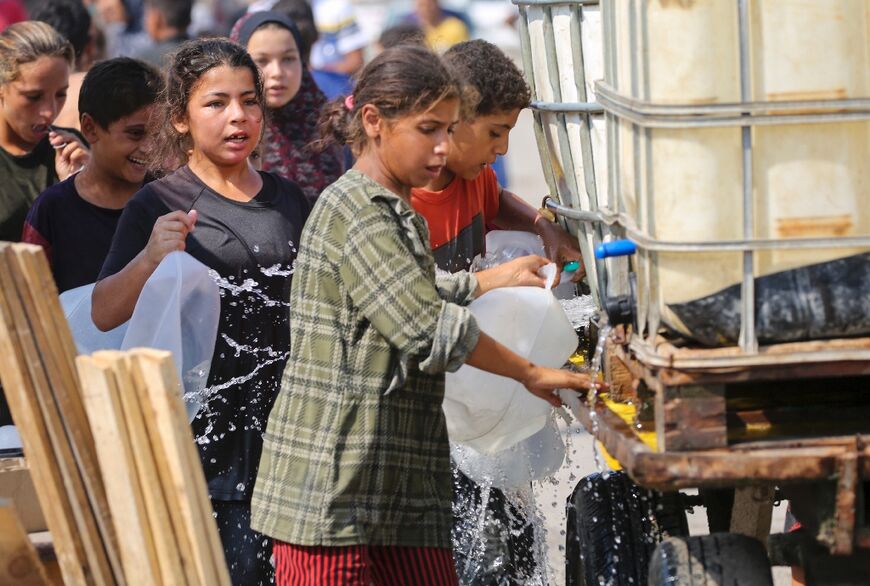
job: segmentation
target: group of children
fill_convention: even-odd
[[[466,364],[521,381],[530,392],[557,406],[554,388],[589,388],[586,375],[535,366],[481,332],[467,306],[476,297],[498,287],[544,285],[536,271],[549,260],[532,255],[473,275],[465,270],[473,256],[484,253],[486,229],[494,225],[540,233],[550,257],[560,262],[579,259],[575,240],[497,183],[488,165],[507,150],[509,133],[530,96],[517,68],[495,47],[480,40],[459,44],[443,58],[412,43],[384,51],[362,69],[352,94],[325,103],[300,57],[298,29],[285,15],[265,11],[248,15],[234,28],[233,37],[188,41],[172,56],[164,76],[139,61],[123,58],[98,63],[86,74],[78,100],[82,134],[52,126],[64,100],[73,49],[52,27],[36,22],[17,23],[0,33],[0,238],[44,245],[61,291],[94,281],[93,322],[104,331],[129,320],[145,282],[168,253],[182,249],[210,268],[221,289],[221,317],[208,385],[212,393],[192,425],[234,584],[457,584],[450,542],[452,480],[442,403],[445,373]],[[343,173],[340,149],[350,146],[354,165]],[[319,126],[299,112],[319,114]]]

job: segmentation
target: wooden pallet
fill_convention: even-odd
[[[676,348],[664,342],[659,345],[657,359],[635,353],[636,343],[618,329],[609,338],[607,344],[607,378],[618,381],[613,387],[613,398],[642,406],[641,412],[655,415],[641,422],[642,427],[656,431],[660,451],[685,451],[721,448],[745,441],[818,437],[831,435],[870,434],[870,361],[863,354],[870,345],[870,339],[836,340],[783,344],[762,349],[763,364],[723,367],[724,361],[741,358],[735,348],[699,349]],[[778,364],[774,358],[783,356],[793,361],[796,356],[804,356],[802,363]]]

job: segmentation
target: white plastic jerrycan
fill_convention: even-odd
[[[533,395],[519,382],[465,365],[456,372],[446,374],[444,408],[450,440],[468,446],[481,453],[490,453],[508,448],[538,432],[547,424],[552,408],[547,402]],[[567,359],[576,349],[578,340],[562,307],[549,290],[533,287],[512,287],[493,290],[472,302],[469,307],[476,318],[481,330],[516,353],[538,365],[556,368],[563,366]]]
[[[490,484],[495,488],[507,491],[521,490],[528,487],[531,482],[551,476],[560,469],[565,458],[566,450],[560,430],[551,416],[546,425],[536,433],[506,449],[489,454],[482,454],[467,445],[451,442],[451,457],[461,471],[476,483],[482,485]]]

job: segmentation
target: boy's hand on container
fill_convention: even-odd
[[[572,281],[579,282],[585,275],[585,268],[577,239],[572,236],[559,225],[551,222],[539,222],[539,234],[543,241],[546,255],[560,266],[571,261],[579,261],[581,267],[574,272]]]
[[[189,212],[176,211],[159,217],[155,223],[150,237],[145,249],[145,258],[155,267],[170,253],[174,251],[184,251],[186,247],[186,236],[195,229],[197,213],[194,209]]]
[[[90,151],[84,144],[75,134],[59,130],[52,130],[49,134],[49,141],[55,150],[55,169],[59,180],[64,180],[74,173],[78,172],[86,165],[90,158]]]
[[[532,366],[526,379],[521,381],[531,393],[546,401],[555,407],[562,407],[561,399],[553,392],[558,389],[577,389],[606,388],[606,383],[594,383],[589,375],[574,372],[567,370]]]
[[[538,274],[539,269],[550,263],[548,259],[535,255],[531,255],[518,258],[493,268],[476,273],[478,281],[478,295],[500,287],[524,286],[544,287],[545,279]]]

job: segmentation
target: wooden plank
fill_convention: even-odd
[[[759,355],[779,355],[850,350],[861,350],[870,349],[870,337],[860,337],[858,338],[850,338],[791,342],[759,347]],[[676,359],[690,358],[732,357],[744,354],[738,346],[732,346],[716,348],[676,347],[659,335],[656,345],[656,350],[663,356]]]
[[[853,404],[855,405],[819,406],[807,405],[766,409],[729,411],[728,416],[728,432],[729,442],[734,443],[756,440],[803,437],[827,437],[846,434],[867,434],[870,430],[870,404]]]
[[[78,538],[78,523],[73,505],[67,492],[66,475],[59,464],[48,423],[43,415],[41,404],[45,399],[34,389],[40,384],[46,384],[44,379],[34,380],[24,349],[29,344],[31,354],[35,353],[28,324],[22,319],[24,311],[11,275],[7,253],[11,245],[0,242],[0,374],[9,405],[20,433],[38,495],[50,529],[55,537],[58,560],[66,582],[71,586],[89,584],[91,580],[90,569],[83,542]]]
[[[158,473],[159,461],[161,457],[146,429],[146,421],[150,414],[147,404],[141,401],[134,378],[127,365],[125,353],[112,351],[94,353],[94,357],[111,369],[117,382],[124,421],[132,451],[135,455],[133,462],[137,479],[142,489],[144,508],[153,538],[161,581],[165,584],[184,584],[184,572],[178,544],[171,520],[170,504],[165,496]],[[163,438],[157,438],[158,443]]]
[[[160,569],[151,528],[145,507],[142,487],[136,472],[135,461],[139,456],[131,442],[121,403],[119,386],[110,362],[99,357],[81,356],[75,360],[82,383],[83,397],[95,440],[110,508],[117,533],[125,536],[119,543],[121,559],[128,582],[146,585],[160,584]]]
[[[42,532],[29,533],[28,538],[33,545],[42,564],[48,579],[48,583],[52,586],[64,586],[64,579],[57,560],[57,556],[50,531],[40,531]]]
[[[716,448],[728,446],[725,391],[723,386],[693,386],[665,387],[656,393],[655,411],[657,442],[660,451],[680,451]]]
[[[835,500],[835,517],[836,525],[833,533],[834,541],[831,553],[838,555],[851,555],[854,549],[856,534],[856,517],[857,513],[856,506],[858,499],[857,493],[859,488],[857,444],[851,452],[842,455],[838,460],[837,469],[837,490]]]
[[[635,401],[637,398],[637,385],[641,381],[636,381],[631,372],[622,360],[612,349],[615,345],[608,340],[604,357],[604,363],[603,367],[605,380],[610,386],[608,391],[611,398],[617,402]]]
[[[792,378],[821,378],[851,376],[861,376],[870,374],[870,337],[812,341],[778,344],[760,348],[758,355],[746,355],[736,346],[720,348],[676,347],[663,337],[658,336],[654,347],[636,337],[630,341],[631,353],[649,375],[666,385],[673,386],[692,384],[717,384],[755,380],[776,380]],[[654,384],[647,380],[648,384],[654,388]]]
[[[34,488],[33,479],[25,460],[23,457],[0,458],[0,498],[6,498],[12,501],[18,518],[27,533],[47,531],[47,525]]]
[[[103,485],[93,441],[81,396],[81,390],[74,362],[76,350],[66,319],[60,306],[56,287],[44,252],[39,245],[17,244],[10,247],[7,253],[14,278],[50,383],[51,392],[61,411],[64,428],[84,486],[98,534],[103,546],[103,552],[95,551],[95,576],[100,583],[103,577],[110,583],[124,584],[123,574],[117,542]],[[91,530],[88,523],[86,529]]]
[[[799,378],[834,378],[870,375],[870,360],[865,361],[833,361],[818,363],[804,363],[780,365],[737,368],[726,369],[720,372],[697,370],[684,370],[665,368],[660,369],[657,375],[663,384],[670,385],[695,384],[716,384],[765,380],[770,381],[785,380]]]
[[[48,586],[48,579],[37,553],[18,519],[10,502],[0,499],[0,584],[14,584],[18,586]]]
[[[170,353],[148,349],[131,350],[131,370],[134,374],[135,386],[142,400],[143,406],[152,410],[145,418],[157,460],[161,463],[160,472],[186,568],[194,568],[196,577],[191,584],[230,586],[230,580],[207,490],[205,479],[182,399],[178,391],[179,381]]]

